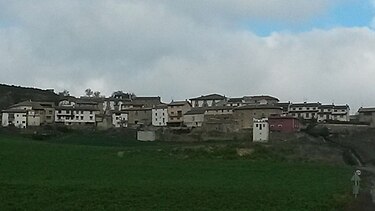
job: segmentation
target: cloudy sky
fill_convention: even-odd
[[[199,96],[203,94],[218,93],[234,97],[246,95],[265,94],[273,95],[284,101],[300,102],[305,101],[342,104],[348,103],[354,111],[361,106],[375,106],[375,1],[368,0],[185,0],[34,0],[0,0],[0,83],[45,88],[53,88],[57,91],[68,90],[75,95],[83,95],[86,88],[100,91],[107,96],[116,90],[133,92],[141,96],[159,95],[166,102]]]

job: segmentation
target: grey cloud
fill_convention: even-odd
[[[305,99],[315,101],[349,103],[354,107],[375,104],[375,100],[369,97],[375,90],[370,84],[375,75],[373,70],[375,58],[375,33],[367,28],[340,28],[329,30],[314,30],[309,32],[296,34],[284,33],[274,33],[268,37],[260,37],[243,29],[222,27],[221,23],[211,22],[200,18],[208,9],[207,18],[215,19],[219,18],[230,22],[234,19],[252,17],[291,18],[277,11],[303,18],[307,18],[317,12],[322,12],[327,6],[325,1],[291,1],[293,6],[285,1],[214,1],[189,1],[189,5],[184,1],[55,1],[16,1],[6,2],[0,0],[0,6],[6,11],[0,17],[0,22],[5,19],[18,24],[8,27],[0,27],[0,52],[1,82],[46,88],[67,89],[75,95],[80,95],[88,87],[107,95],[116,90],[132,91],[140,95],[161,95],[166,102],[172,99],[183,99],[207,93],[216,92],[232,96],[255,94],[273,94],[284,100],[301,101]]]

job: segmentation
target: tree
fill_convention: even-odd
[[[68,90],[64,89],[61,93],[60,91],[59,94],[60,96],[64,96],[65,97],[70,96],[70,94]]]
[[[94,97],[99,98],[101,93],[100,91],[96,91],[93,93]]]
[[[89,88],[85,90],[86,95],[89,97],[91,97],[93,95],[93,91]]]
[[[133,93],[126,93],[120,90],[118,91],[113,92],[112,97],[118,99],[126,99],[130,100],[135,98],[137,96]]]

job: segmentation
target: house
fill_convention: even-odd
[[[289,112],[291,103],[290,101],[288,102],[281,102],[274,104],[277,106],[281,107],[282,109],[282,115],[286,115],[285,116],[289,114]]]
[[[269,127],[270,131],[275,131],[285,133],[289,133],[298,132],[300,129],[300,122],[298,118],[290,116],[270,116],[268,119]]]
[[[268,142],[269,138],[269,123],[267,122],[267,118],[263,118],[261,119],[254,119],[253,122],[253,142]]]
[[[152,108],[153,106],[160,105],[161,103],[161,99],[158,95],[157,97],[134,97],[131,102],[134,104],[138,104],[137,105],[141,104],[144,106],[142,107],[147,107]]]
[[[233,114],[225,113],[221,114],[205,114],[204,117],[203,125],[202,126],[203,130],[208,131],[217,131],[226,133],[235,131],[235,127],[236,123],[234,119]]]
[[[2,111],[2,126],[5,127],[12,125],[13,125],[18,128],[26,128],[27,126],[27,115],[28,111],[23,109],[8,109]]]
[[[266,105],[246,105],[238,107],[233,109],[233,116],[235,123],[235,130],[248,129],[252,128],[253,126],[253,119],[260,119],[267,118],[274,115],[281,115],[282,113],[282,108],[274,105],[270,105],[264,104]]]
[[[152,125],[155,126],[167,126],[169,116],[168,115],[168,106],[165,104],[159,104],[161,105],[154,106],[152,109]]]
[[[118,98],[110,97],[112,98],[108,98],[104,99],[102,107],[104,108],[102,109],[104,113],[110,111],[120,111],[122,109],[122,105],[125,103],[131,102],[130,101],[130,100]]]
[[[59,124],[63,124],[69,126],[96,126],[96,116],[100,113],[99,109],[94,106],[84,106],[80,105],[82,106],[60,106],[56,107],[55,116],[55,123]]]
[[[244,101],[243,97],[239,98],[229,98],[226,103],[226,106],[234,107],[238,107],[244,105],[245,102]]]
[[[347,105],[335,105],[333,108],[332,114],[332,118],[334,121],[349,122],[350,120],[350,109],[349,105],[345,104]]]
[[[122,110],[124,112],[128,113],[128,126],[131,127],[148,126],[152,125],[152,108],[147,108],[143,107],[145,108],[130,108]]]
[[[25,128],[29,126],[38,126],[53,123],[54,103],[44,102],[39,102],[25,101],[11,106],[6,110],[2,110],[2,126],[7,127],[5,126],[13,125],[19,128]]]
[[[333,104],[329,105],[323,105],[319,106],[318,118],[318,122],[327,122],[331,121],[348,122],[350,121],[350,119],[349,115],[350,109],[348,105],[336,105]]]
[[[191,110],[186,112],[183,116],[183,120],[184,124],[185,125],[189,128],[192,128],[201,127],[204,121],[204,118],[206,110],[205,108],[192,108]]]
[[[172,101],[172,102],[168,104],[168,117],[169,117],[168,121],[168,125],[173,126],[182,126],[184,122],[183,116],[184,114],[192,109],[190,102],[186,101]]]
[[[361,107],[358,111],[358,119],[359,123],[369,124],[371,127],[375,127],[375,108],[373,107],[369,107],[365,108]]]
[[[205,115],[214,115],[229,114],[233,114],[233,111],[234,107],[228,106],[216,106],[212,107],[208,107],[204,110],[207,110],[205,111]]]
[[[190,99],[192,107],[194,108],[199,107],[208,107],[215,106],[219,104],[225,104],[227,98],[225,96],[217,94],[209,94],[211,95],[199,96],[201,97],[192,98]]]
[[[55,111],[55,103],[51,102],[38,102],[44,109],[45,112],[43,113],[45,114],[44,123],[48,124],[52,124],[54,123]],[[42,119],[42,124],[43,122],[43,117]]]
[[[279,102],[279,99],[271,96],[265,95],[258,95],[254,96],[244,96],[243,99],[245,104],[253,104],[264,105],[266,104],[273,105]]]
[[[113,111],[112,114],[112,123],[113,127],[118,128],[128,127],[128,113],[124,111]]]
[[[319,108],[321,105],[322,104],[318,102],[316,103],[309,103],[306,102],[302,103],[292,103],[289,107],[289,115],[298,118],[308,120],[317,120],[318,116]]]

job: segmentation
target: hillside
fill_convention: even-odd
[[[45,90],[34,88],[30,88],[10,85],[0,84],[0,110],[6,109],[8,107],[13,104],[21,102],[26,100],[39,101],[47,101],[56,102],[58,99],[58,95],[55,93],[49,90]]]

